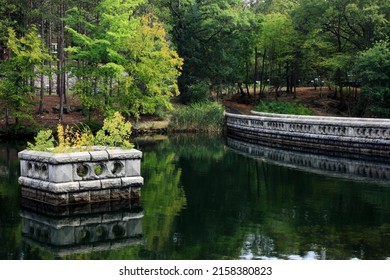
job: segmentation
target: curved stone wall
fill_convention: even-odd
[[[302,116],[275,114],[252,112],[252,115],[241,115],[226,113],[226,124],[229,135],[260,142],[266,142],[272,144],[283,144],[288,146],[297,147],[304,149],[317,149],[334,152],[344,152],[352,154],[357,154],[390,158],[390,119],[345,118],[331,117]]]

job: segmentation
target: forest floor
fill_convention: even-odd
[[[33,117],[37,124],[42,127],[54,129],[58,125],[59,121],[59,114],[58,109],[60,101],[59,97],[56,95],[45,95],[44,98],[44,114],[38,114],[38,105],[34,109],[34,113]],[[130,121],[133,123],[133,128],[141,133],[149,130],[158,131],[165,129],[168,125],[168,121],[162,121],[151,115],[143,116],[137,121],[134,119]],[[66,125],[73,126],[88,121],[89,117],[85,114],[78,110],[72,110],[74,108],[80,108],[81,106],[79,100],[76,98],[70,98],[68,103],[71,111],[69,113],[64,111],[63,118],[63,124]],[[95,112],[90,116],[91,120],[97,121],[102,123],[104,118],[103,114],[99,112]]]
[[[270,101],[275,100],[292,102],[304,105],[312,110],[314,115],[323,116],[348,116],[348,108],[343,111],[338,110],[340,101],[334,97],[334,93],[324,88],[320,89],[311,87],[297,88],[296,99],[292,93],[284,93],[277,99],[275,93],[267,94],[260,99],[264,101]],[[54,129],[57,125],[59,121],[58,113],[59,99],[58,95],[44,95],[44,113],[39,115],[37,105],[34,109],[33,117],[39,127],[51,128]],[[250,111],[254,108],[253,93],[249,97],[236,94],[229,96],[224,96],[217,101],[225,106],[228,111],[245,114],[250,114]],[[154,132],[164,131],[168,125],[168,121],[162,121],[153,116],[144,116],[138,121],[133,120],[135,130],[141,132],[156,131]],[[63,124],[71,126],[87,121],[88,117],[80,111],[72,111],[64,114]],[[69,98],[68,103],[71,108],[80,108],[80,101],[76,98]],[[98,113],[94,113],[90,118],[94,120],[102,121],[104,116]],[[348,104],[353,105],[354,101],[354,94],[347,95]],[[0,117],[0,128],[4,128],[5,122],[3,113]]]
[[[351,91],[350,93],[345,93],[347,103],[347,107],[340,111],[340,99],[334,95],[334,91],[326,88],[318,89],[311,87],[301,87],[297,89],[296,96],[292,93],[282,93],[281,96],[277,97],[276,93],[266,94],[259,99],[262,101],[275,101],[290,102],[303,105],[312,110],[314,116],[334,116],[345,117],[350,115],[349,108],[352,108],[356,102],[355,93]],[[238,112],[244,114],[250,114],[251,111],[259,101],[255,102],[253,100],[253,92],[248,99],[248,96],[235,95],[223,98],[221,102],[225,107],[232,109],[232,111]]]

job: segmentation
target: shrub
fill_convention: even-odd
[[[223,127],[224,123],[224,110],[223,106],[217,103],[213,102],[203,102],[201,103],[197,103],[187,106],[182,106],[175,109],[172,114],[169,126],[169,130],[180,131],[197,131],[211,133],[218,133],[222,132]]]
[[[123,116],[117,111],[112,117],[105,119],[102,129],[96,133],[95,141],[95,145],[111,146],[118,147],[133,148],[134,146],[130,142],[130,138],[132,126],[130,122],[126,122]]]
[[[70,150],[87,150],[91,148],[94,144],[94,136],[88,126],[84,126],[80,127],[78,126],[70,128],[66,126],[65,130],[61,123],[57,125],[58,146],[54,150],[54,152],[66,152]]]
[[[305,115],[311,115],[312,111],[308,108],[300,104],[298,104],[287,102],[278,102],[274,101],[270,102],[263,102],[261,101],[259,105],[257,105],[254,109],[255,111],[269,113],[284,114]]]
[[[358,76],[362,83],[361,94],[357,105],[355,109],[355,114],[359,116],[381,117],[390,118],[390,42],[380,41],[371,48],[361,52],[358,55],[355,62],[354,72],[359,74]]]
[[[52,134],[52,130],[48,129],[47,130],[43,130],[39,131],[37,135],[34,139],[35,140],[35,144],[33,144],[29,142],[27,142],[27,148],[32,150],[43,151],[48,150],[46,149],[54,148],[54,142],[55,142],[54,138]]]
[[[209,83],[206,81],[202,80],[194,83],[189,86],[188,91],[180,95],[180,98],[183,103],[189,104],[202,103],[208,101],[210,97],[211,92],[210,90]]]
[[[51,130],[40,130],[35,138],[35,144],[28,143],[28,149],[40,151],[45,151],[51,148],[53,152],[62,152],[77,151],[90,150],[93,145],[114,147],[133,148],[133,144],[130,143],[131,127],[132,129],[131,123],[125,121],[124,117],[120,113],[116,112],[113,116],[104,120],[104,124],[101,130],[98,131],[95,136],[87,125],[72,127],[67,126],[64,128],[62,124],[58,124],[57,129],[57,146],[55,146],[55,141]]]

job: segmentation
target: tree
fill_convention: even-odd
[[[357,115],[364,115],[383,117],[390,117],[390,42],[380,41],[371,48],[365,51],[360,52],[356,60],[355,69],[362,81],[361,97],[357,109]]]
[[[67,29],[71,34],[74,40],[74,44],[68,50],[74,63],[71,68],[78,80],[76,84],[76,93],[80,95],[82,102],[88,109],[103,108],[106,113],[117,109],[124,114],[139,117],[141,113],[154,113],[158,106],[170,107],[169,98],[178,94],[177,81],[182,62],[178,55],[171,47],[164,28],[158,21],[156,17],[151,14],[140,16],[135,13],[137,6],[144,1],[113,1],[103,0],[96,7],[94,11],[97,16],[96,21],[90,21],[80,9],[76,7],[69,11],[67,20],[68,24]],[[75,24],[82,24],[83,28],[78,28]]]
[[[348,79],[348,74],[350,73],[354,58],[358,52],[371,47],[376,41],[387,38],[389,29],[387,20],[389,13],[387,1],[373,0],[329,0],[327,1],[301,0],[299,5],[296,6],[292,12],[293,19],[296,25],[296,30],[305,38],[303,51],[305,68],[307,73],[313,77],[320,76],[326,76],[331,83],[337,86],[335,93],[340,95],[340,108],[346,108],[346,100],[343,92],[343,88]]]
[[[265,15],[260,32],[260,42],[259,46],[261,51],[263,54],[263,65],[266,64],[267,68],[267,76],[268,84],[273,87],[278,91],[282,85],[287,85],[289,92],[291,89],[290,85],[291,83],[291,73],[290,71],[292,63],[294,60],[294,54],[297,35],[290,17],[287,14],[273,13]],[[265,75],[266,75],[264,67],[262,67],[262,83],[263,85]]]
[[[28,82],[35,79],[39,73],[43,73],[48,70],[42,65],[42,61],[50,61],[52,58],[41,39],[38,36],[36,28],[32,28],[24,37],[17,38],[15,31],[11,28],[8,31],[7,45],[6,45],[10,52],[10,58],[0,63],[0,70],[2,74],[0,81],[0,98],[5,101],[5,106],[8,108],[11,115],[16,117],[16,123],[21,118],[31,119],[31,115],[29,109],[30,98],[34,92],[34,87]]]
[[[297,4],[298,1],[292,0],[264,0],[260,1],[256,0],[250,0],[248,1],[254,10],[258,13],[268,14],[277,13],[286,14],[292,10]]]
[[[178,53],[184,60],[183,70],[179,80],[179,86],[183,102],[191,102],[190,89],[199,84],[209,84],[209,86],[216,86],[230,83],[235,83],[239,80],[242,80],[245,75],[245,63],[243,58],[242,39],[242,33],[246,33],[251,28],[250,11],[248,7],[240,0],[197,1],[193,0],[166,0],[157,2],[152,2],[163,8],[162,16],[169,27],[173,40],[176,45]],[[167,7],[170,11],[167,15]]]

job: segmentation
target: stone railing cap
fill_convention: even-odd
[[[100,147],[100,146],[95,148],[91,151],[86,151],[78,152],[80,151],[61,153],[46,152],[40,151],[28,150],[24,150],[18,153],[19,159],[37,161],[53,164],[59,164],[79,162],[92,161],[101,161],[117,159],[141,159],[143,154],[139,150],[133,149],[124,149],[116,148]]]
[[[251,115],[243,115],[239,114],[225,113],[226,117],[231,117],[239,119],[251,120],[268,121],[277,121],[290,123],[292,122],[297,123],[301,123],[319,125],[339,125],[359,127],[367,127],[390,128],[390,119],[363,118],[352,118],[340,117],[318,116],[306,116],[298,115],[278,114],[255,112]]]
[[[123,149],[119,149],[115,148],[117,149],[107,149],[107,153],[108,153],[110,159],[141,159],[142,157],[142,152],[138,150],[134,149],[129,149],[127,150]]]
[[[357,122],[362,123],[360,122],[369,123],[383,123],[390,124],[390,119],[376,118],[366,118],[350,117],[346,117],[324,116],[302,115],[281,114],[269,113],[260,112],[256,111],[251,111],[251,114],[255,116],[270,117],[286,119],[299,119],[310,120],[340,122],[356,123]]]

